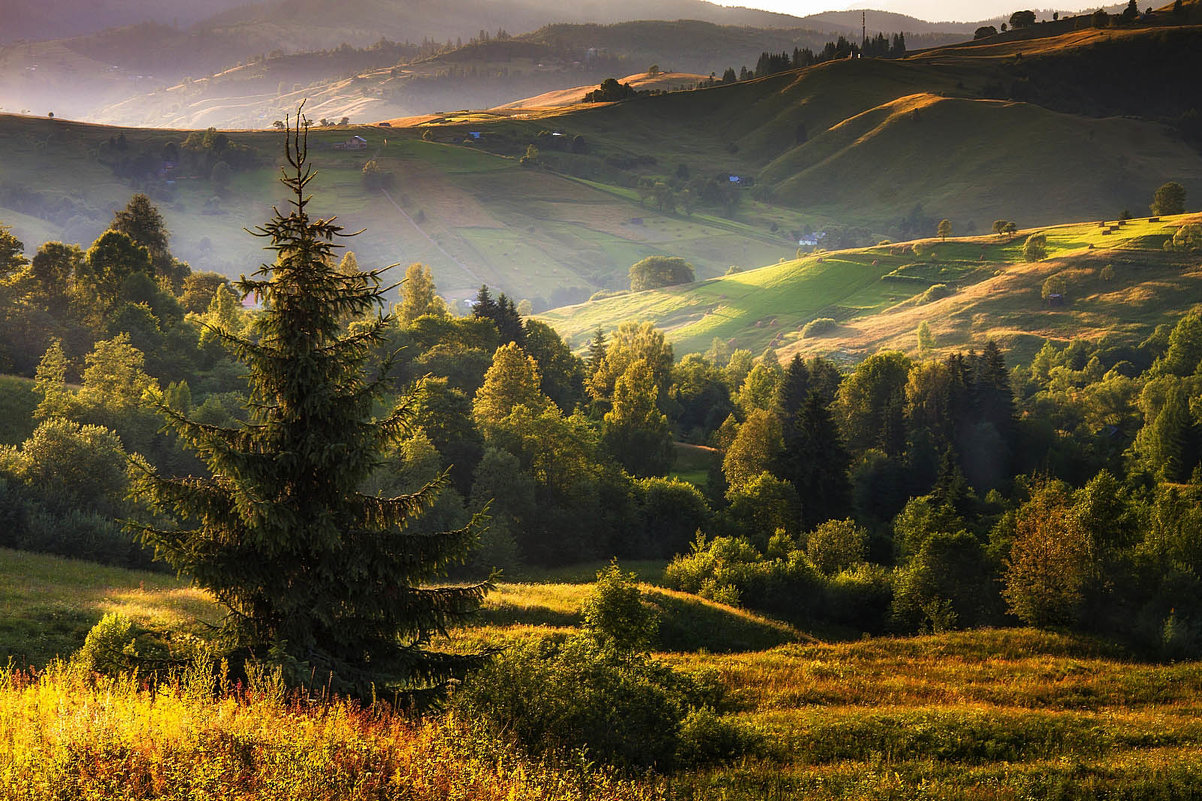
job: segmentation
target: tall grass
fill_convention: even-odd
[[[481,727],[448,715],[420,718],[337,700],[311,703],[287,696],[278,681],[264,675],[246,685],[225,686],[214,697],[208,672],[199,672],[151,690],[134,679],[96,679],[58,663],[40,674],[0,671],[0,798],[10,801],[145,799],[315,799],[507,800],[526,799],[641,801],[663,797],[655,783],[634,783],[591,768],[555,769],[520,756]]]

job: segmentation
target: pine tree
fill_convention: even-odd
[[[597,373],[605,359],[607,348],[606,338],[604,333],[599,325],[596,331],[588,346],[588,356],[586,360],[586,366],[587,376],[591,377]]]
[[[784,372],[784,376],[779,386],[778,393],[777,406],[787,426],[796,418],[804,406],[811,391],[810,382],[810,372],[805,363],[799,355],[795,355]]]
[[[383,450],[410,432],[411,403],[403,402],[384,420],[373,419],[372,408],[389,376],[386,363],[371,382],[365,376],[366,362],[390,321],[381,315],[347,335],[338,321],[363,316],[383,300],[379,269],[346,276],[337,271],[331,258],[342,230],[333,219],[311,219],[305,190],[314,173],[307,161],[307,121],[288,129],[285,152],[290,166],[282,180],[292,193],[288,215],[279,212],[255,233],[268,239],[276,261],[237,283],[239,291],[265,298],[265,308],[248,339],[225,332],[221,339],[250,372],[249,424],[235,430],[203,425],[161,406],[171,425],[208,466],[212,477],[167,478],[147,469],[135,489],[159,514],[175,516],[179,527],[133,526],[161,558],[211,592],[228,611],[222,628],[235,658],[279,663],[291,682],[370,698],[382,690],[413,701],[428,696],[481,661],[482,655],[453,655],[429,651],[429,639],[477,608],[489,585],[433,586],[448,565],[463,559],[476,537],[477,519],[461,530],[432,535],[411,530],[446,481],[443,476],[410,494],[390,498],[365,496],[357,490],[381,462]]]
[[[808,531],[824,521],[848,515],[851,504],[851,487],[848,475],[850,459],[827,405],[818,391],[811,391],[792,425],[786,428],[781,473],[796,489],[801,502],[802,528]]]
[[[169,251],[169,232],[160,213],[145,194],[139,193],[132,196],[125,209],[117,211],[110,228],[129,237],[137,244],[147,249],[156,275],[167,277],[178,290],[191,270],[187,265],[176,260]]]

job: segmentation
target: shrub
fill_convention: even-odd
[[[994,587],[994,570],[982,544],[966,531],[955,533],[938,532],[926,538],[909,565],[898,573],[892,612],[895,626],[902,630],[927,629],[937,631],[978,626],[993,621],[999,602]]]
[[[810,533],[806,539],[806,553],[811,563],[824,574],[832,575],[864,561],[867,550],[867,533],[850,519],[843,520],[827,520]]]
[[[186,635],[165,635],[139,625],[120,613],[107,613],[89,632],[82,647],[72,657],[71,664],[86,671],[114,677],[124,674],[135,674],[142,678],[163,679],[173,671],[192,666],[205,671],[212,665],[208,649],[197,640]]]
[[[795,549],[768,559],[745,538],[717,537],[710,541],[699,535],[690,553],[674,559],[665,570],[664,579],[668,586],[724,602],[736,594],[739,601],[746,607],[778,615],[793,622],[802,622],[812,619],[821,602],[823,586],[822,578],[800,551]]]
[[[586,747],[590,756],[624,769],[672,769],[678,749],[680,727],[690,709],[703,705],[713,691],[686,675],[639,654],[621,654],[588,636],[577,636],[560,642],[548,641],[519,645],[499,655],[464,684],[454,703],[470,718],[485,718],[498,730],[508,733],[533,754],[561,758]]]
[[[921,305],[939,300],[948,297],[953,294],[953,290],[943,283],[938,283],[930,286],[918,297],[917,303]]]
[[[683,768],[694,768],[731,761],[757,751],[762,739],[758,732],[736,720],[718,715],[714,710],[707,707],[692,710],[681,723],[676,756],[676,766]]]
[[[893,594],[894,577],[889,569],[877,564],[861,563],[852,568],[841,572],[827,581],[824,594],[823,616],[829,621],[861,632],[876,633],[885,630]]]
[[[1023,248],[1023,256],[1028,262],[1039,261],[1047,257],[1048,252],[1046,235],[1041,233],[1036,233],[1030,235],[1025,242]]]
[[[623,652],[644,653],[649,650],[655,638],[658,627],[658,614],[644,602],[634,573],[624,574],[615,560],[597,574],[595,587],[580,609],[584,629],[602,645]]]
[[[806,324],[803,328],[801,334],[803,338],[823,336],[832,333],[837,329],[838,325],[835,319],[827,317],[815,319]]]
[[[1173,236],[1164,243],[1165,250],[1173,250],[1190,252],[1202,250],[1202,224],[1190,223],[1181,226],[1175,231]]]

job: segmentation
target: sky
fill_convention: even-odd
[[[867,8],[900,13],[932,21],[975,21],[1008,14],[1022,8],[1033,8],[1056,7],[1067,11],[1096,7],[1072,2],[1065,5],[1045,2],[1024,6],[1012,0],[961,0],[957,3],[946,0],[858,0],[851,2],[836,0],[710,0],[721,5],[744,6],[785,13],[800,17],[831,10]],[[1111,0],[1104,5],[1113,4]]]

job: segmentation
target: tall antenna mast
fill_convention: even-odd
[[[867,40],[866,33],[866,10],[862,10],[862,36],[861,47],[863,48],[866,44]]]

